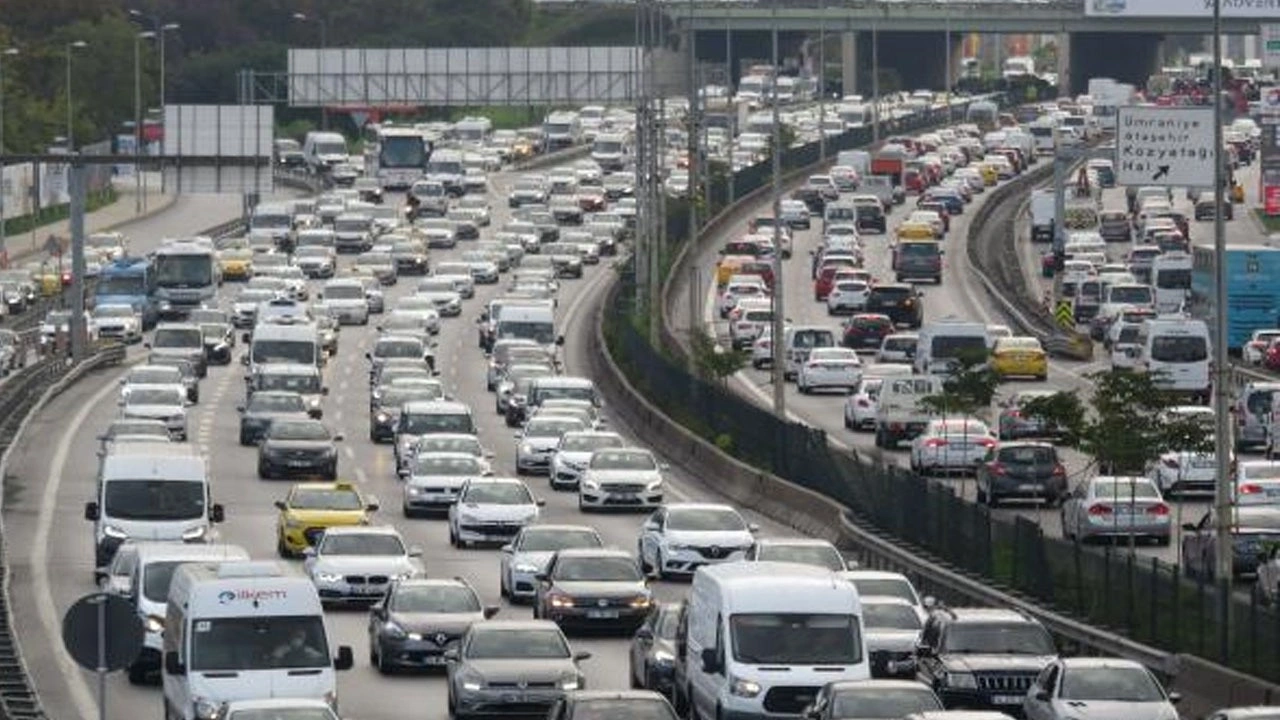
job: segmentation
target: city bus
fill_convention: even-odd
[[[166,241],[153,255],[156,289],[155,294],[161,319],[184,319],[191,310],[215,300],[218,287],[222,283],[221,270],[213,243],[209,238],[199,237],[188,239]]]
[[[408,188],[423,176],[432,151],[432,145],[425,137],[421,131],[411,127],[400,127],[384,126],[378,129],[377,138],[376,169],[375,176],[380,186],[387,190],[403,190]]]
[[[1237,354],[1256,330],[1276,327],[1280,316],[1280,248],[1233,244],[1226,247],[1225,254],[1227,281],[1227,323],[1226,340],[1229,351]],[[1193,247],[1191,287],[1188,309],[1192,316],[1207,321],[1213,328],[1216,259],[1213,246],[1197,245]]]

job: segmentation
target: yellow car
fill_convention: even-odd
[[[331,527],[367,524],[371,514],[379,508],[375,500],[365,497],[350,481],[332,482],[306,482],[293,484],[285,500],[275,501],[278,509],[277,534],[277,552],[286,558],[299,556],[309,547],[313,546],[325,529]]]
[[[928,223],[908,221],[899,225],[896,232],[898,240],[938,240],[936,232],[934,227]]]
[[[716,268],[715,276],[717,287],[723,287],[728,283],[730,278],[734,275],[746,264],[751,262],[755,262],[756,258],[748,255],[724,255],[718,262]]]
[[[1047,354],[1038,339],[1031,337],[1003,337],[997,339],[993,348],[991,365],[992,369],[1001,379],[1018,376],[1034,377],[1039,380],[1047,380],[1048,368]]]
[[[984,183],[987,187],[997,185],[999,178],[999,170],[995,164],[985,162],[980,164],[978,168]]]
[[[219,252],[218,261],[221,268],[224,280],[249,280],[253,274],[252,251],[248,250],[232,249]]]

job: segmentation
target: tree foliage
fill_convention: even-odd
[[[990,367],[986,351],[961,354],[957,359],[956,367],[943,381],[942,392],[922,398],[920,404],[929,411],[946,416],[951,415],[973,415],[989,407],[994,399],[1000,382],[999,377]]]
[[[693,360],[696,370],[700,376],[722,383],[744,368],[750,358],[750,352],[731,348],[727,349],[718,346],[713,338],[703,331],[695,329],[690,337]]]

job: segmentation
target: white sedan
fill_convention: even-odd
[[[856,388],[861,380],[863,371],[862,361],[854,350],[847,348],[814,348],[810,353],[808,359],[800,368],[797,374],[797,387],[800,392],[806,394],[819,390],[834,388],[849,392]]]
[[[755,281],[732,281],[728,283],[717,301],[719,315],[722,319],[728,317],[739,301],[745,298],[768,298],[768,290],[762,279]]]
[[[1259,459],[1237,461],[1235,472],[1235,500],[1238,505],[1280,504],[1280,461]]]
[[[840,280],[835,283],[827,297],[827,309],[829,315],[849,314],[861,311],[865,308],[870,289],[869,283],[861,280]]]
[[[469,546],[478,542],[507,543],[524,527],[537,521],[544,501],[535,498],[523,482],[515,478],[484,478],[468,480],[459,492],[458,500],[448,508],[449,540],[454,547]]]
[[[643,524],[638,542],[638,555],[642,569],[663,579],[675,575],[691,576],[701,566],[741,560],[754,544],[758,526],[747,523],[734,507],[721,504],[671,503],[659,508]]]
[[[970,418],[931,419],[922,433],[911,442],[911,469],[920,474],[938,472],[973,472],[996,444],[996,438],[984,422]]]
[[[593,453],[579,484],[579,510],[609,507],[654,509],[663,503],[663,485],[662,466],[648,449],[631,447],[600,449]]]

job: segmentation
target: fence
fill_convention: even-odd
[[[894,537],[896,542],[964,572],[973,573],[1090,624],[1173,653],[1189,653],[1271,681],[1280,681],[1280,614],[1261,606],[1253,594],[1237,593],[1228,600],[1232,623],[1225,628],[1219,593],[1212,582],[1184,577],[1177,566],[1136,556],[1123,548],[1091,548],[1045,535],[1034,519],[995,517],[987,508],[965,500],[952,487],[832,446],[823,431],[782,419],[731,391],[723,382],[689,374],[677,339],[664,326],[661,350],[649,344],[642,323],[633,261],[626,262],[606,306],[623,311],[604,313],[602,330],[611,356],[633,386],[663,413],[731,456],[842,503],[858,521]],[[770,178],[768,163],[738,172],[733,180],[737,197],[760,188]],[[669,207],[667,257],[675,257],[687,237],[686,213]],[[798,169],[818,160],[816,147],[792,148],[783,158],[784,168]],[[731,203],[715,180],[711,190],[713,215]],[[852,147],[870,140],[863,132],[849,133],[831,148]],[[924,118],[904,123],[906,132],[937,120]]]

